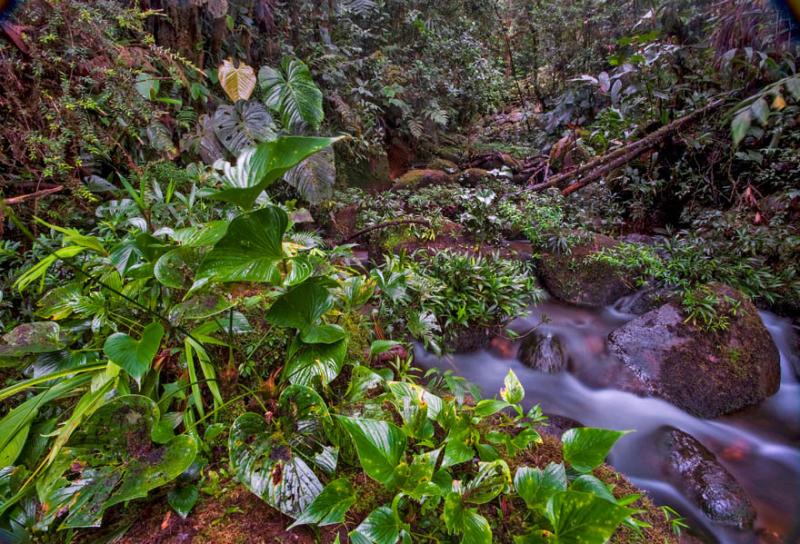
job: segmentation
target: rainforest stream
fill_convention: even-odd
[[[621,438],[608,461],[639,487],[648,491],[656,503],[670,505],[686,517],[689,524],[704,540],[726,544],[745,544],[776,541],[763,539],[761,535],[771,534],[779,542],[798,542],[800,521],[797,516],[800,506],[800,387],[792,365],[792,329],[790,321],[768,312],[760,312],[761,317],[781,354],[781,386],[778,392],[758,406],[714,420],[699,419],[660,399],[642,397],[608,386],[621,365],[607,352],[606,339],[611,331],[636,317],[621,310],[625,301],[599,311],[575,307],[548,300],[511,325],[512,330],[524,334],[535,327],[540,333],[558,336],[569,359],[569,372],[546,374],[527,367],[516,357],[519,341],[505,345],[494,342],[490,348],[476,352],[437,357],[417,348],[417,365],[426,368],[450,369],[480,387],[483,394],[489,398],[500,390],[508,368],[513,369],[525,387],[527,401],[540,404],[545,413],[566,416],[588,426],[635,431]],[[655,444],[659,431],[669,425],[692,435],[716,455],[718,460],[738,481],[749,495],[757,512],[755,529],[739,530],[713,523],[664,476],[664,462]]]

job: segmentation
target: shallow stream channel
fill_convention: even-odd
[[[569,417],[585,426],[635,431],[623,437],[613,450],[608,462],[649,494],[658,505],[670,505],[683,515],[700,542],[743,544],[800,542],[800,386],[795,371],[797,354],[791,321],[768,312],[759,313],[780,353],[781,375],[779,391],[758,405],[715,419],[700,419],[663,400],[627,392],[619,384],[625,369],[608,350],[608,334],[637,316],[624,312],[625,301],[601,310],[584,309],[549,300],[531,309],[528,315],[515,321],[510,328],[521,335],[535,334],[540,340],[537,352],[563,359],[565,368],[553,373],[535,370],[521,361],[527,358],[525,340],[494,340],[488,348],[475,352],[437,357],[417,347],[416,366],[451,370],[480,387],[485,397],[496,396],[510,367],[525,386],[527,402],[540,404],[545,414]],[[731,498],[746,502],[756,514],[752,527],[739,527],[710,518],[708,508],[729,508]],[[665,440],[675,428],[689,442],[680,444],[678,455],[665,448]],[[676,477],[675,463],[683,464]]]

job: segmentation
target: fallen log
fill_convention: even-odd
[[[695,122],[707,114],[724,104],[724,100],[716,100],[704,107],[674,121],[664,126],[645,137],[592,160],[569,171],[555,175],[541,183],[530,186],[531,191],[540,191],[552,187],[557,187],[570,180],[576,180],[565,188],[561,192],[566,196],[601,178],[610,172],[626,164],[659,144],[673,133]]]
[[[361,230],[345,238],[341,243],[348,243],[364,235],[376,230],[410,224],[418,224],[429,228],[431,225],[430,221],[423,219],[404,219],[402,220],[389,221],[368,227]]]
[[[33,199],[39,198],[62,191],[64,187],[60,185],[51,188],[45,189],[28,194],[8,198],[0,201],[3,205],[14,205]]]

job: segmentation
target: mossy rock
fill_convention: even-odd
[[[466,187],[477,187],[481,186],[484,180],[491,177],[491,175],[487,170],[479,168],[469,168],[463,172],[457,177],[460,184]]]
[[[585,233],[579,233],[575,236],[588,239],[575,244],[569,253],[544,252],[540,260],[539,273],[544,285],[552,295],[562,301],[581,306],[592,307],[603,307],[611,304],[620,298],[635,292],[635,287],[631,274],[611,265],[591,258],[604,249],[615,247],[619,242],[605,235]]]
[[[778,350],[752,302],[743,294],[725,285],[711,283],[708,287],[721,302],[717,310],[728,315],[729,324],[726,330],[710,332],[687,321],[682,307],[676,302],[670,302],[633,320],[609,335],[609,348],[643,383],[645,391],[668,401],[698,417],[712,418],[731,413],[756,404],[777,392],[780,384],[780,359]]]
[[[394,185],[393,189],[416,189],[436,185],[444,185],[453,181],[453,176],[442,170],[428,169],[413,169],[403,175],[397,179]]]
[[[458,165],[453,161],[444,158],[436,157],[427,164],[427,169],[440,170],[444,171],[448,173],[452,174],[456,173],[459,169]]]

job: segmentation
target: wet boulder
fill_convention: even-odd
[[[548,373],[557,373],[567,369],[568,360],[559,338],[549,333],[543,335],[537,332],[529,335],[522,341],[518,355],[519,360],[532,369]]]
[[[545,252],[541,257],[539,272],[544,285],[553,296],[563,301],[580,306],[599,307],[610,305],[620,298],[635,291],[635,286],[631,274],[617,268],[610,264],[597,260],[593,257],[604,249],[613,247],[619,243],[610,237],[599,234],[583,233],[575,233],[579,240],[568,253]]]
[[[413,169],[400,176],[395,182],[393,189],[416,189],[438,185],[444,185],[453,181],[453,176],[442,170],[426,169]]]
[[[692,436],[674,428],[668,428],[659,443],[666,460],[664,470],[668,477],[695,503],[700,507],[708,518],[717,523],[744,528],[752,527],[756,514],[748,495],[735,479],[718,461],[714,454]]]
[[[718,302],[716,311],[730,322],[725,330],[710,331],[688,321],[679,302],[670,302],[637,318],[609,334],[609,350],[643,382],[644,388],[648,393],[663,398],[697,417],[714,418],[756,404],[778,391],[780,379],[780,362],[778,350],[751,301],[744,295],[727,286],[712,283],[708,287]]]
[[[652,286],[647,286],[642,289],[628,296],[621,298],[614,304],[614,308],[620,312],[639,316],[644,314],[659,307],[667,302],[674,300],[677,295],[677,291],[667,288],[663,288]]]

